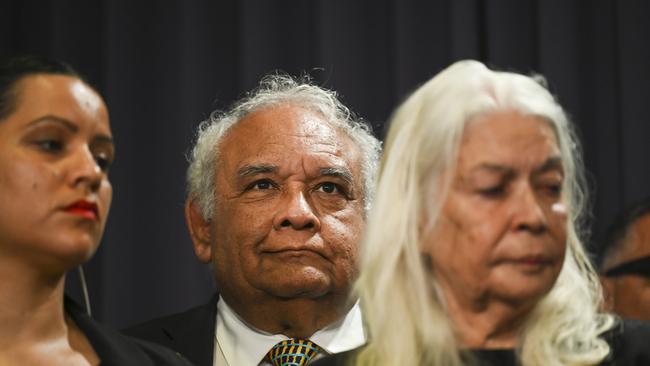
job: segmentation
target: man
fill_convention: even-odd
[[[603,261],[601,278],[605,292],[605,304],[608,309],[624,317],[637,319],[650,320],[650,199],[646,199],[622,213],[613,224],[609,233]]]
[[[357,248],[372,194],[380,144],[370,133],[366,125],[354,119],[347,108],[340,103],[333,92],[283,76],[265,77],[256,90],[225,113],[215,113],[199,127],[188,170],[188,196],[185,208],[186,219],[197,257],[203,262],[212,264],[219,292],[209,304],[132,328],[126,333],[163,344],[181,353],[198,365],[220,365],[241,366],[278,365],[288,361],[305,366],[312,358],[355,348],[365,342],[358,304],[349,302],[350,287],[356,275]]]

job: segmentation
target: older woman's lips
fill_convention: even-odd
[[[98,221],[98,207],[95,203],[85,200],[80,200],[66,207],[65,211],[72,214],[77,215],[90,220],[94,221]]]
[[[552,263],[547,257],[541,256],[525,256],[527,257],[516,258],[509,262],[526,268],[531,270],[540,269]]]

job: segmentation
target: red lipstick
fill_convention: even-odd
[[[97,204],[86,200],[79,200],[65,208],[65,211],[69,213],[75,214],[93,221],[97,221],[99,217],[98,212],[98,208]]]

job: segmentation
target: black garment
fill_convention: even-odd
[[[64,304],[66,312],[85,335],[101,360],[100,365],[103,366],[191,366],[190,362],[177,353],[155,344],[125,336],[111,329],[105,327],[90,318],[80,306],[70,299],[66,297]]]
[[[641,321],[631,320],[623,320],[613,329],[607,332],[604,337],[610,345],[610,355],[599,365],[604,366],[650,366],[650,323]],[[475,350],[471,352],[478,362],[480,366],[515,366],[519,365],[514,351],[509,349],[502,350]],[[328,356],[314,362],[309,366],[354,366],[349,363],[359,350],[358,349],[338,354]]]
[[[208,303],[183,312],[152,320],[125,330],[124,333],[134,337],[157,343],[167,347],[181,354],[198,366],[213,366],[213,359],[215,332],[215,325],[217,312],[218,292]]]

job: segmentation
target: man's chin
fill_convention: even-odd
[[[286,273],[280,276],[268,276],[262,279],[259,288],[268,294],[279,298],[289,300],[299,298],[304,298],[309,299],[323,297],[332,291],[332,281],[328,275],[312,268],[308,268],[298,273]]]

